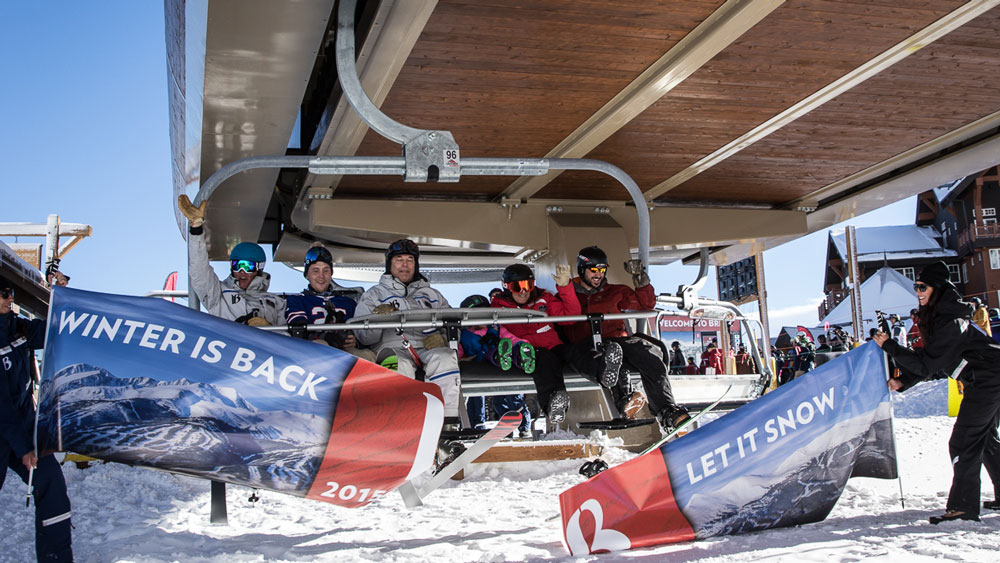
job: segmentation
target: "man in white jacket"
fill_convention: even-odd
[[[459,373],[457,356],[438,329],[407,329],[400,332],[393,329],[356,330],[355,335],[362,344],[375,346],[379,360],[394,353],[398,361],[398,372],[414,379],[418,366],[423,368],[426,381],[437,384],[441,388],[445,406],[445,417],[458,417]],[[358,303],[355,316],[373,314],[387,314],[400,310],[443,308],[450,307],[444,296],[430,286],[426,279],[419,271],[419,247],[410,239],[401,239],[390,244],[385,253],[385,272],[378,283],[365,292]]]
[[[191,287],[209,314],[225,319],[239,322],[252,326],[285,325],[285,298],[267,292],[270,277],[263,269],[266,259],[263,249],[255,243],[243,242],[235,246],[230,253],[231,275],[221,282],[210,265],[204,234],[204,216],[207,200],[198,207],[194,206],[186,195],[182,195],[177,199],[180,210],[189,219],[189,270]]]

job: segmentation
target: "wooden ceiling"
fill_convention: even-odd
[[[714,240],[659,241],[667,262],[702,244],[718,247],[751,240],[756,251],[996,164],[1000,150],[1000,0],[532,0],[359,0],[358,72],[375,104],[389,117],[410,127],[451,131],[464,157],[589,158],[607,161],[628,172],[655,208],[746,210],[730,219],[748,225]],[[202,117],[192,110],[191,78],[171,99],[173,128],[191,130],[195,117],[202,133],[198,152],[174,135],[175,170],[199,170],[203,180],[224,164],[244,157],[302,152],[318,155],[401,156],[401,147],[370,130],[354,115],[337,88],[332,46],[336,35],[336,1],[212,0],[207,12]],[[301,214],[316,197],[349,200],[408,200],[572,205],[585,202],[624,206],[632,201],[624,189],[606,176],[581,172],[550,173],[538,178],[463,176],[459,183],[407,183],[393,176],[314,176],[304,172],[291,182],[260,171],[226,180],[209,212],[213,257],[239,239],[276,243],[290,233],[332,241],[337,227],[332,220]],[[184,37],[188,58],[196,38],[183,0],[167,0],[168,37]],[[374,223],[343,233],[354,249],[402,231]],[[775,221],[756,211],[797,210],[807,217],[779,234],[760,231]],[[185,75],[180,42],[170,54],[172,77]],[[302,150],[289,149],[286,140],[298,120],[304,133]],[[189,188],[197,179],[176,174],[175,192]],[[228,141],[219,132],[243,132]],[[470,237],[468,243],[494,242]]]
[[[542,157],[723,4],[719,2],[606,2],[441,0],[381,107],[386,114],[415,127],[451,130],[465,155]],[[965,4],[955,0],[915,1],[786,1],[679,85],[585,155],[619,165],[647,191]],[[656,196],[655,201],[782,206],[874,164],[1000,110],[1000,25],[1000,10],[993,9],[691,179]],[[342,179],[337,195],[382,196],[404,193],[414,196],[448,195],[472,199],[497,199],[511,183],[511,179],[466,177],[458,184],[405,185],[401,180],[373,177]],[[533,195],[544,199],[628,199],[626,191],[606,176],[567,171]],[[399,155],[399,147],[369,131],[356,154]]]

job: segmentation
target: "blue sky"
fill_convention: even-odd
[[[61,266],[72,278],[73,288],[136,295],[160,288],[170,271],[186,272],[186,248],[173,219],[163,12],[162,2],[110,0],[100,2],[18,2],[7,4],[0,25],[0,66],[6,86],[0,93],[0,148],[5,170],[0,222],[44,223],[48,214],[58,214],[63,221],[91,224],[94,233],[70,251]],[[772,334],[783,324],[817,324],[816,306],[821,296],[827,233],[823,230],[764,253]],[[845,223],[860,226],[912,224],[915,203],[911,198]],[[656,290],[671,292],[694,279],[698,267],[675,265],[653,268],[652,277]],[[301,274],[280,265],[269,265],[273,291],[294,292],[305,286]],[[441,286],[449,300],[457,304],[467,294],[485,292],[491,285],[471,287]],[[702,294],[715,297],[714,274]]]

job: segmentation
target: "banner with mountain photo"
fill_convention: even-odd
[[[884,353],[871,342],[828,363],[742,407],[672,442],[602,473],[560,494],[565,544],[573,555],[612,551],[797,525],[824,520],[840,497],[849,477],[897,478],[897,470]]]
[[[363,506],[432,466],[443,418],[443,402],[438,386],[410,379],[336,349],[219,319],[161,299],[121,296],[57,287],[51,298],[40,395],[39,448],[72,451],[105,460],[156,468],[235,484],[281,492],[350,507]]]

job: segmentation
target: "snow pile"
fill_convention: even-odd
[[[474,465],[463,481],[452,481],[426,498],[424,507],[407,511],[398,495],[391,494],[364,508],[349,509],[265,491],[259,503],[247,503],[251,490],[229,486],[229,526],[211,526],[208,522],[209,484],[202,480],[116,464],[97,464],[83,471],[69,464],[64,467],[74,511],[74,552],[79,562],[134,561],[147,562],[344,561],[539,561],[568,559],[562,540],[558,493],[584,480],[577,472],[584,460]],[[982,562],[996,561],[1000,543],[1000,512],[985,512],[981,522],[952,522],[932,527],[926,519],[943,511],[951,474],[946,446],[953,420],[941,415],[945,407],[942,382],[932,382],[897,395],[895,429],[906,507],[900,506],[898,481],[851,479],[830,517],[816,524],[596,556],[585,560],[632,561],[635,557],[674,561],[927,561],[941,559]],[[33,509],[24,508],[25,487],[11,472],[0,495],[0,562],[33,561]],[[613,466],[634,456],[609,439],[602,457]],[[993,499],[986,473],[984,501]],[[566,439],[574,436],[561,433],[550,438]]]
[[[892,393],[892,398],[894,414],[897,418],[917,418],[931,416],[947,416],[948,384],[948,379],[940,379],[921,383],[901,393]]]

